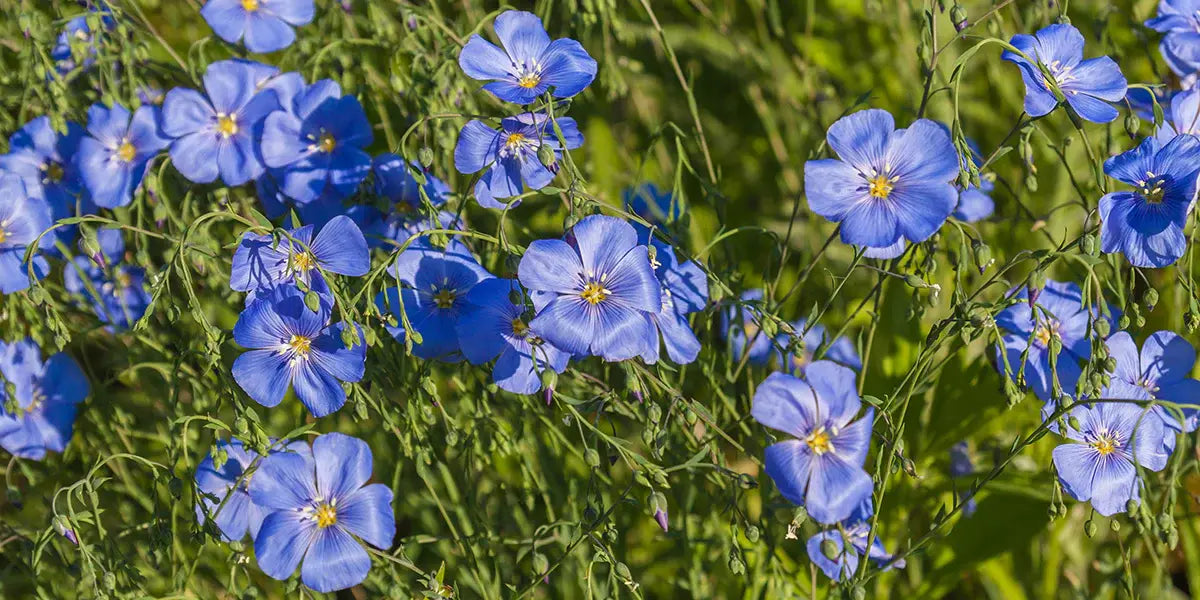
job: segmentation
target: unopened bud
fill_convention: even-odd
[[[956,3],[950,10],[950,18],[957,32],[961,32],[968,27],[968,21],[966,13],[962,6]]]

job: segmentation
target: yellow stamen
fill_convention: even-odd
[[[311,349],[312,340],[310,338],[296,334],[293,334],[289,340],[288,345],[298,357],[307,357]]]
[[[590,282],[585,285],[584,289],[580,294],[581,297],[592,305],[596,305],[605,300],[610,292],[597,282]]]
[[[869,179],[868,178],[869,188],[869,194],[873,197],[882,199],[887,198],[893,189],[893,182],[885,176],[881,174]]]
[[[318,146],[320,151],[327,153],[332,152],[336,147],[337,143],[332,134],[324,133],[319,138]]]
[[[1101,434],[1098,439],[1090,444],[1100,455],[1107,455],[1113,453],[1119,446],[1116,440],[1106,435]]]
[[[524,88],[531,89],[537,87],[540,82],[540,75],[533,73],[529,73],[522,76],[518,81],[518,85]]]
[[[255,11],[259,9],[259,0],[241,0],[241,3],[244,10],[249,11]]]
[[[793,354],[792,360],[794,372],[804,370],[807,365],[810,361],[810,356],[804,352]]]
[[[1050,328],[1043,326],[1039,326],[1035,331],[1034,336],[1036,341],[1043,346],[1049,346],[1051,340],[1055,333]]]
[[[8,232],[0,225],[0,244],[5,243],[8,238]]]
[[[62,166],[57,163],[50,162],[46,164],[44,168],[46,180],[50,182],[57,182],[61,181],[64,175],[64,170]]]
[[[217,130],[223,137],[228,138],[238,133],[239,129],[238,123],[232,115],[225,115],[223,114],[218,116]]]
[[[332,504],[321,503],[317,508],[314,515],[318,528],[326,528],[337,523],[337,515],[336,510]]]
[[[437,307],[443,309],[447,309],[453,307],[456,297],[455,291],[449,288],[444,288],[435,294],[434,295],[434,300]]]
[[[132,162],[136,156],[136,149],[127,138],[120,143],[115,152],[116,156],[122,161],[127,162]]]
[[[300,272],[306,272],[312,269],[316,266],[316,261],[312,254],[305,252],[299,252],[292,254],[291,258],[293,271]]]
[[[512,133],[507,136],[505,143],[505,146],[510,149],[519,147],[524,144],[525,136],[520,133]]]
[[[814,454],[821,455],[832,450],[832,446],[829,434],[824,427],[820,427],[808,435],[804,440]]]
[[[528,331],[528,325],[524,323],[519,317],[512,319],[511,323],[514,335],[521,337],[525,336]]]

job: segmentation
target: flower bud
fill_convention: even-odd
[[[798,506],[795,511],[791,524],[798,527],[804,524],[808,518],[807,510],[802,506]]]
[[[1082,236],[1079,243],[1080,249],[1083,253],[1095,257],[1097,248],[1096,239],[1094,235],[1089,233]]]
[[[831,561],[836,560],[840,552],[840,550],[835,542],[832,539],[826,538],[821,541],[820,550],[825,557]]]
[[[627,565],[622,562],[618,562],[615,567],[615,571],[619,577],[626,581],[631,581],[631,574],[629,569]]]
[[[540,162],[549,169],[555,168],[557,160],[557,158],[552,147],[547,144],[542,144],[538,149],[537,155]]]
[[[594,468],[598,467],[600,463],[600,457],[598,452],[592,448],[588,448],[584,453],[584,458],[585,462],[589,467]]]
[[[659,509],[654,512],[654,517],[659,526],[664,532],[668,532],[669,529],[668,514],[665,509]]]
[[[955,4],[950,11],[950,18],[957,32],[961,32],[968,27],[968,21],[966,13],[960,4]]]
[[[1152,311],[1156,305],[1159,299],[1159,293],[1153,288],[1148,288],[1143,296],[1143,302],[1147,310]]]
[[[1136,139],[1139,127],[1140,127],[1140,120],[1132,110],[1126,116],[1124,122],[1125,132],[1129,135],[1131,139]]]

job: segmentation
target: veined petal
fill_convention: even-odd
[[[829,144],[842,160],[848,163],[861,172],[868,172],[883,165],[887,150],[887,142],[895,127],[894,120],[891,114],[881,109],[867,109],[843,117],[830,126],[827,135]]]
[[[598,310],[590,310],[590,305],[579,296],[559,296],[548,303],[529,324],[532,331],[559,348],[573,355],[587,354],[599,326]]]
[[[803,441],[793,439],[777,443],[767,447],[764,452],[764,470],[785,498],[795,504],[806,505],[806,491],[813,468],[813,456]]]
[[[548,240],[537,240],[531,243],[522,257],[518,268],[519,278],[522,285],[531,290],[551,291],[563,294],[578,294],[582,288],[583,282],[581,278],[583,264],[576,250],[565,241],[550,239]]]
[[[362,487],[343,498],[338,507],[338,525],[375,547],[386,550],[391,547],[396,531],[395,519],[392,506],[393,496],[392,490],[385,485],[376,483]]]
[[[471,36],[459,54],[459,65],[468,76],[478,80],[500,80],[510,78],[511,61],[506,53],[498,47],[476,34]]]
[[[259,568],[267,575],[278,580],[285,580],[291,576],[312,544],[317,533],[316,524],[296,511],[282,510],[270,513],[264,520],[257,536],[254,541],[255,553]]]
[[[360,439],[336,432],[332,432],[320,436],[313,442],[312,449],[316,470],[316,484],[319,497],[328,500],[337,499],[339,502],[365,485],[372,475],[373,457],[368,445]]]
[[[286,394],[292,378],[292,372],[288,360],[274,349],[252,350],[239,355],[232,365],[232,375],[242,389],[254,400],[264,406],[270,407],[277,406]]]
[[[293,368],[293,384],[296,397],[307,407],[314,417],[322,417],[337,411],[345,404],[346,397],[345,392],[336,378],[317,365],[315,360],[300,360]]]
[[[848,211],[859,203],[868,200],[867,184],[861,173],[848,163],[833,159],[809,160],[805,164],[805,183],[806,195],[811,211],[831,221],[837,222],[843,219]]]
[[[313,255],[324,269],[336,273],[349,276],[364,276],[370,269],[370,258],[366,240],[358,226],[347,216],[342,215],[334,218],[321,228],[310,248]]]
[[[550,41],[540,18],[529,12],[510,10],[499,15],[494,22],[495,31],[513,63],[520,65],[541,57]]]
[[[371,567],[370,557],[364,548],[347,532],[340,527],[330,526],[316,531],[312,544],[301,565],[301,578],[305,585],[319,592],[328,593],[349,588],[364,581]]]
[[[822,422],[825,413],[819,409],[816,394],[809,383],[787,374],[776,372],[769,375],[756,390],[753,398],[751,414],[760,423],[768,427],[799,437],[810,428]]]
[[[870,497],[873,487],[872,478],[859,466],[850,464],[841,459],[836,453],[827,453],[813,458],[812,476],[805,500],[805,506],[810,514],[816,521],[827,524],[834,524],[847,518],[859,504]]]
[[[314,466],[313,459],[310,454],[287,452],[274,452],[261,460],[257,469],[249,482],[249,493],[256,504],[271,510],[294,511],[310,506],[317,494],[314,478]]]

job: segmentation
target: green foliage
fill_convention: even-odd
[[[999,60],[1000,42],[1058,20],[1067,3],[975,0],[955,9],[971,26],[956,35],[948,2],[873,0],[621,0],[549,0],[515,3],[540,15],[553,35],[577,38],[601,64],[596,83],[568,106],[588,141],[550,188],[528,194],[519,209],[481,210],[467,194],[475,180],[454,171],[452,149],[466,119],[508,111],[459,70],[457,52],[470,34],[487,32],[500,7],[491,2],[380,0],[318,1],[317,17],[288,49],[260,59],[315,79],[332,78],[361,99],[376,130],[372,153],[392,151],[427,164],[459,194],[450,203],[470,224],[469,242],[489,271],[511,277],[524,246],[594,212],[620,212],[620,190],[649,180],[673,191],[690,212],[675,229],[683,254],[706,264],[714,301],[692,323],[705,348],[694,365],[581,362],[557,378],[553,399],[500,392],[484,368],[419,360],[388,334],[370,299],[391,283],[385,270],[398,248],[375,252],[371,274],[334,284],[341,317],[363,324],[368,370],[339,413],[314,421],[293,397],[269,410],[247,399],[229,373],[240,350],[229,335],[245,299],[228,288],[231,253],[242,232],[280,232],[260,211],[254,189],[190,184],[160,157],[130,207],[75,220],[86,236],[105,225],[123,229],[129,261],[145,268],[154,303],[131,331],[113,333],[54,275],[26,292],[0,297],[0,339],[34,338],[48,353],[63,348],[80,362],[92,385],[66,452],[37,462],[10,459],[3,467],[8,498],[0,501],[0,596],[8,598],[320,598],[293,580],[277,583],[256,569],[251,544],[221,542],[212,524],[196,523],[193,472],[216,440],[235,436],[263,450],[271,439],[338,431],[364,438],[375,452],[374,478],[394,489],[398,532],[395,547],[374,553],[369,580],[337,598],[842,598],[1181,598],[1200,584],[1193,439],[1184,436],[1165,474],[1150,474],[1145,515],[1092,517],[1089,505],[1061,500],[1049,454],[1057,439],[1042,427],[1032,394],[1011,399],[991,362],[1005,291],[1041,276],[1077,281],[1131,316],[1133,331],[1182,330],[1197,311],[1191,255],[1169,270],[1138,270],[1088,248],[1089,215],[1108,183],[1092,161],[1132,147],[1123,120],[1078,131],[1062,110],[1032,122],[1021,111],[1022,89],[1016,68]],[[805,316],[853,339],[865,359],[861,391],[880,411],[866,469],[876,478],[877,534],[909,563],[904,570],[862,569],[851,583],[833,586],[810,563],[803,542],[821,529],[781,497],[762,469],[763,450],[774,439],[748,415],[753,391],[769,371],[732,354],[720,335],[719,314],[751,287],[764,287],[769,301],[764,330]],[[901,124],[923,115],[951,125],[956,137],[978,140],[996,183],[997,216],[976,226],[954,223],[901,261],[868,261],[831,237],[836,228],[810,212],[803,194],[804,160],[828,155],[824,131],[838,116],[865,106],[888,109]],[[138,90],[197,86],[206,64],[245,52],[212,36],[195,0],[133,0],[105,3],[117,22],[96,47],[93,67],[59,76],[49,52],[66,20],[84,11],[66,0],[0,0],[0,131],[7,135],[38,114],[82,123],[92,102],[139,104]],[[1153,0],[1073,0],[1069,17],[1089,38],[1089,55],[1113,55],[1130,81],[1162,82],[1165,70],[1141,21],[1153,14]],[[979,473],[958,479],[948,476],[950,446],[968,439]],[[977,489],[977,511],[964,516],[967,492]],[[669,514],[668,532],[654,521],[659,507]],[[87,45],[74,44],[74,59],[87,59]],[[365,186],[357,201],[378,203]],[[59,534],[73,529],[78,546]]]

